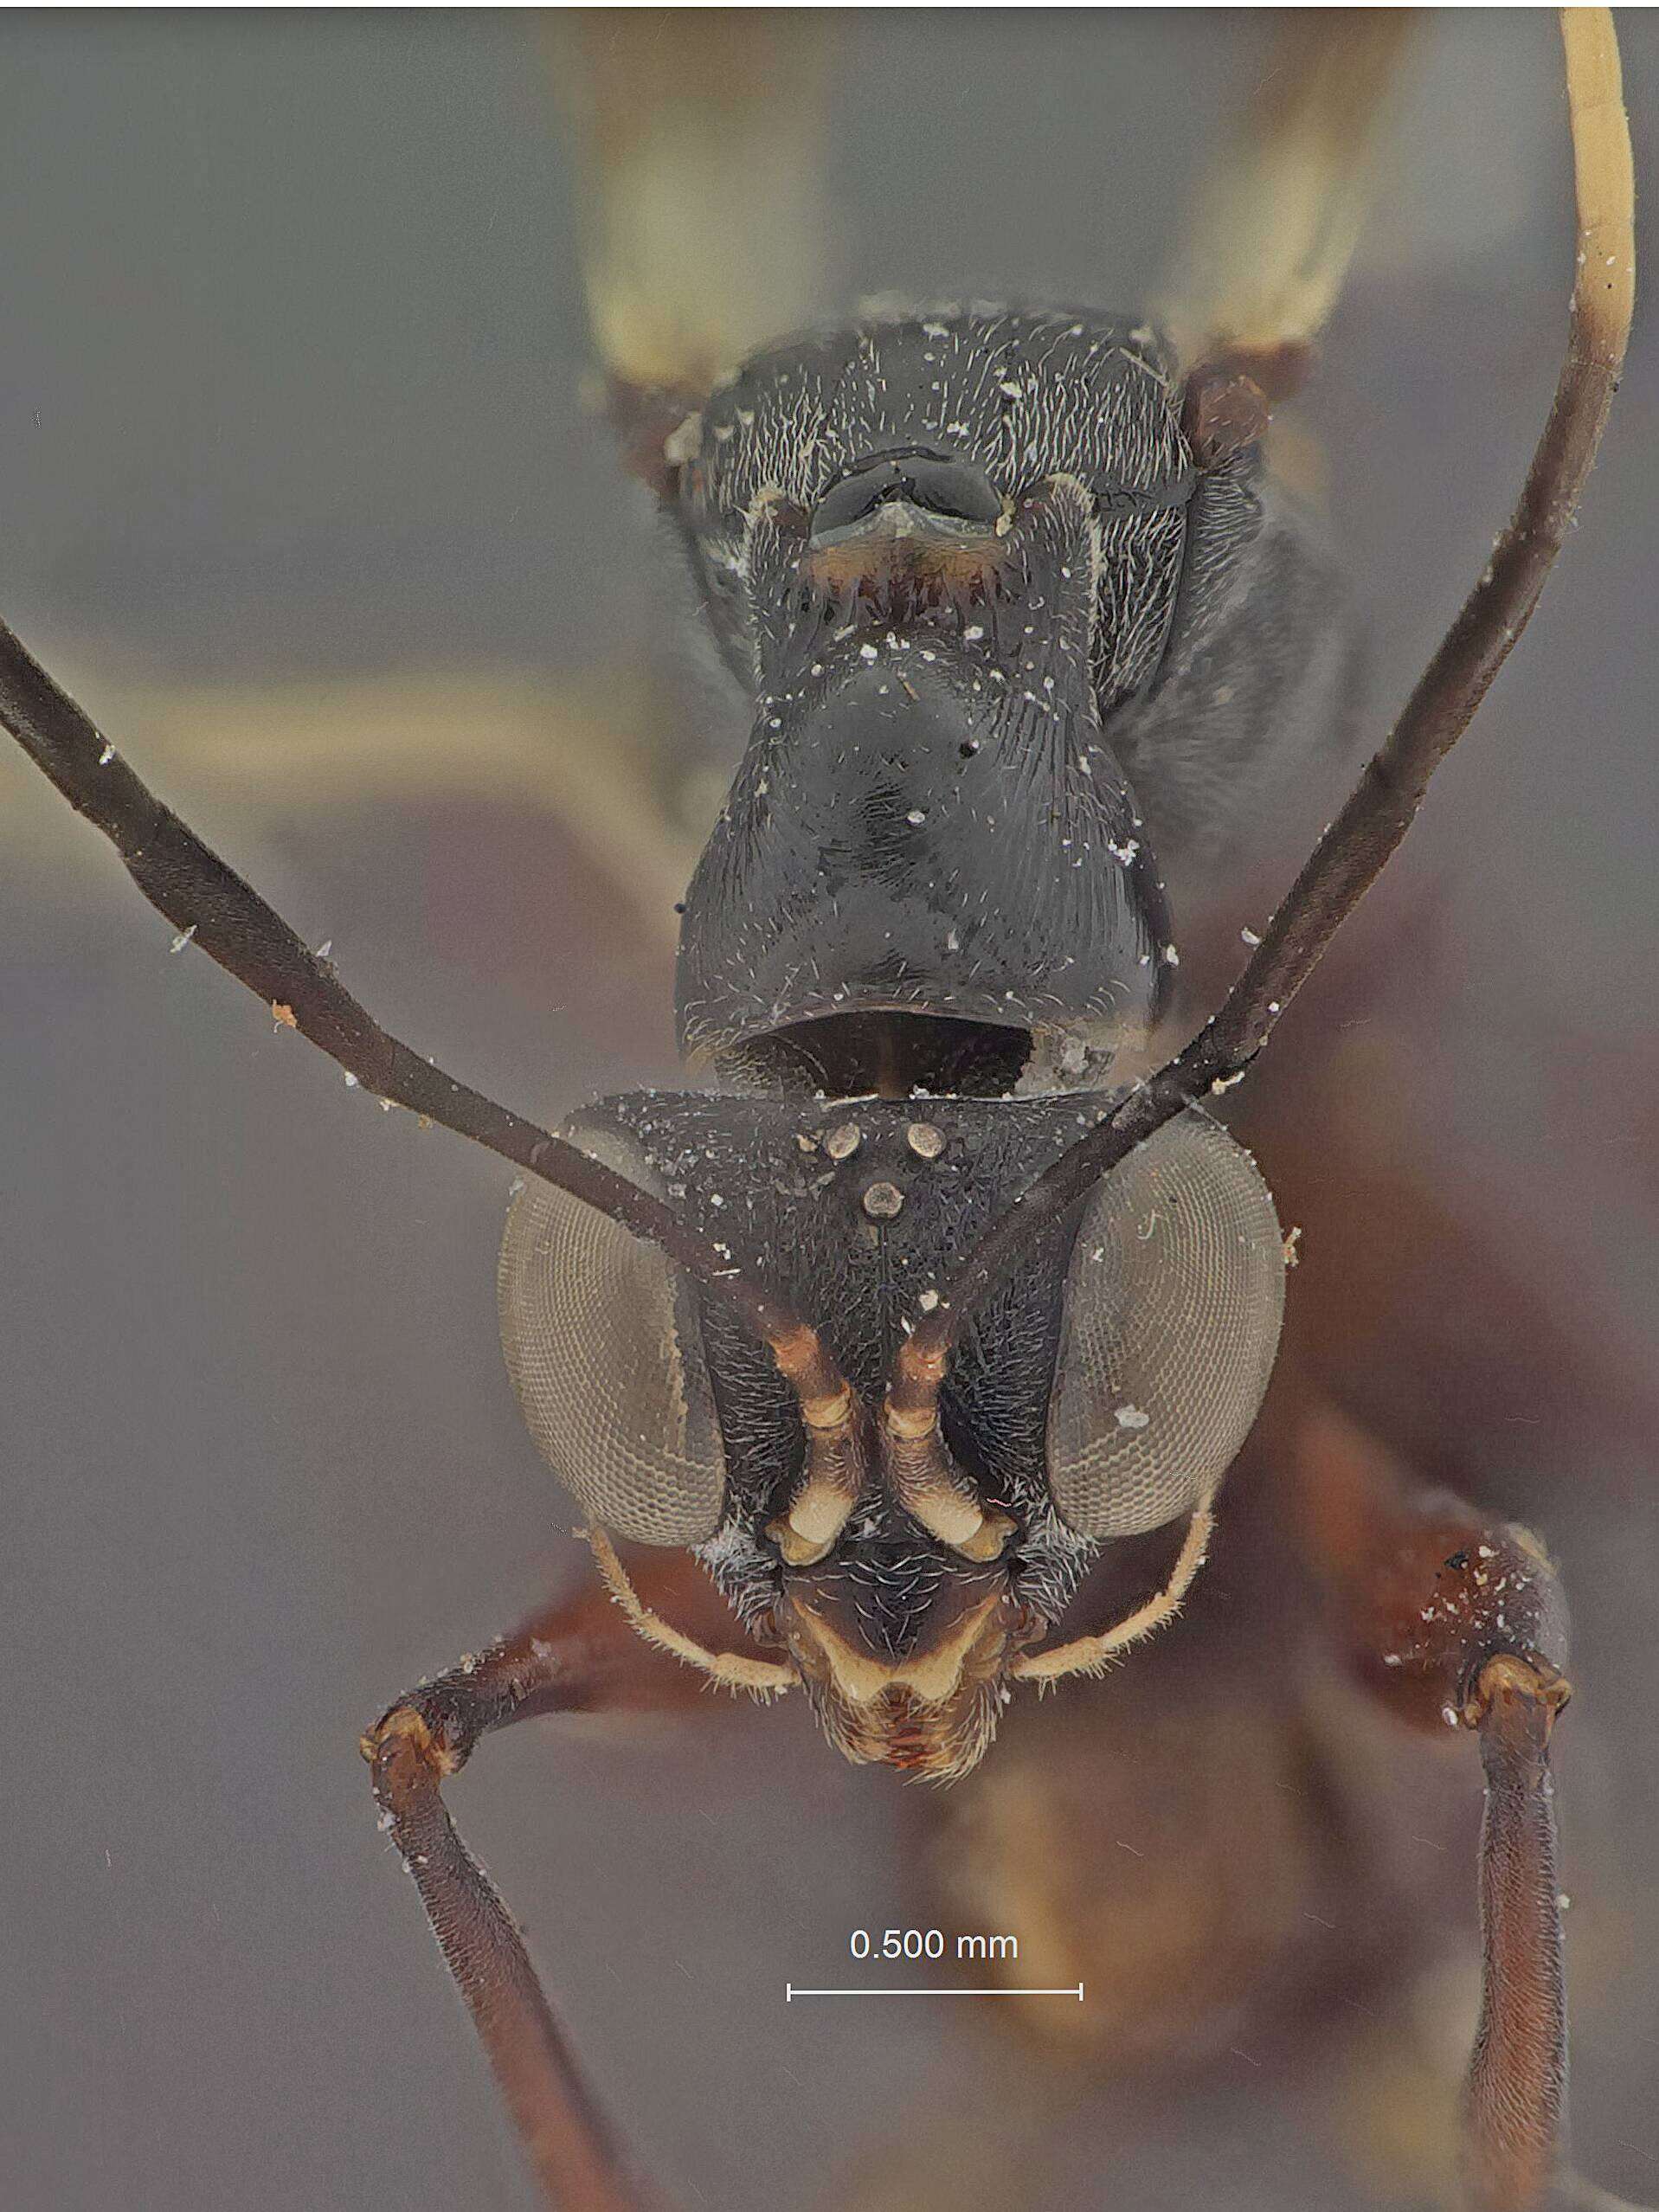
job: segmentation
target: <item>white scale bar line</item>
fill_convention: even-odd
[[[808,1988],[786,1984],[786,2002],[793,2002],[796,1997],[870,1996],[923,1997],[1000,1997],[1048,1996],[1072,1997],[1080,2003],[1083,2002],[1083,1984],[1080,1984],[1062,1988],[1032,1988],[936,1986],[908,1987],[883,1985],[836,1988]]]

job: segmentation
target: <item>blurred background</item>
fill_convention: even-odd
[[[373,1107],[145,910],[106,851],[26,767],[0,755],[0,1647],[6,1680],[8,1909],[0,1917],[0,2204],[60,2209],[530,2206],[485,2073],[372,1810],[354,1739],[392,1696],[588,1572],[501,1373],[492,1280],[506,1170]],[[678,637],[684,588],[589,407],[577,194],[558,116],[559,54],[528,14],[10,14],[0,21],[1,605],[138,767],[285,911],[385,1022],[486,1090],[549,1116],[599,1091],[672,1078],[672,911],[738,733]],[[463,1828],[523,1921],[594,2075],[648,2170],[689,2206],[818,2202],[947,2084],[1011,2081],[972,2023],[923,2005],[783,2007],[783,1984],[846,1979],[847,1930],[917,1917],[893,1778],[839,1764],[788,1703],[769,1714],[711,1707],[697,1722],[526,1728],[485,1749],[453,1796]],[[1533,629],[1363,924],[1379,948],[1429,910],[1451,953],[1424,1009],[1422,1109],[1444,1174],[1508,1222],[1562,1306],[1637,1371],[1655,1343],[1659,793],[1653,512],[1659,498],[1659,363],[1642,325],[1581,527]],[[1302,419],[1373,646],[1374,723],[1402,698],[1508,510],[1558,369],[1571,264],[1569,156],[1554,27],[1544,13],[1443,11],[1425,25],[1386,147],[1375,211]],[[1140,304],[1151,290],[1198,164],[1266,66],[1270,23],[1244,14],[888,12],[805,18],[832,46],[821,138],[803,111],[794,190],[822,197],[826,312],[872,293]],[[1656,1730],[1659,1504],[1649,1462],[1598,1440],[1515,1478],[1576,1593],[1581,1699],[1560,1739],[1575,2016],[1575,2159],[1636,2202],[1659,2200]],[[1261,2207],[1348,2202],[1296,2093],[1243,2074],[1136,2127],[1074,2114],[1056,2173],[1033,2161],[1008,2203]],[[1621,25],[1640,183],[1652,170],[1659,26],[1633,10]],[[801,202],[756,184],[756,237]]]

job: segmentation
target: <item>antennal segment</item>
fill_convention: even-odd
[[[459,1081],[380,1027],[289,924],[141,781],[78,706],[0,621],[0,720],[73,807],[107,836],[140,891],[160,913],[370,1093],[472,1139],[653,1243],[728,1307],[769,1347],[810,1419],[809,1405],[847,1387],[815,1332],[760,1275],[736,1264],[729,1248],[703,1234],[661,1200],[579,1149]]]

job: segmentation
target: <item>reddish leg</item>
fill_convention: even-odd
[[[442,1799],[441,1783],[462,1766],[483,1736],[533,1714],[574,1711],[685,1709],[706,1695],[704,1678],[643,1643],[604,1591],[594,1588],[530,1621],[518,1632],[401,1698],[362,1739],[386,1825],[417,1886],[434,1934],[472,2016],[548,2204],[557,2212],[640,2212],[647,2196],[628,2176],[620,2148],[589,2092],[514,1924],[491,1881],[457,1834]],[[676,1559],[646,1579],[649,1598],[684,1617],[689,1610],[677,1579],[691,1564]],[[703,1609],[713,1593],[702,1583]],[[658,1586],[675,1578],[672,1594]]]
[[[1555,1716],[1568,1700],[1566,1605],[1538,1540],[1514,1524],[1489,1523],[1458,1498],[1416,1487],[1380,1445],[1329,1408],[1315,1408],[1301,1423],[1294,1454],[1297,1531],[1332,1603],[1334,1628],[1361,1676],[1397,1714],[1420,1727],[1469,1729],[1477,1738],[1486,1784],[1479,1872],[1483,1964],[1481,2016],[1466,2092],[1463,2181],[1469,2212],[1529,2212],[1542,2202],[1554,2172],[1566,2083],[1566,2008],[1549,1739]]]

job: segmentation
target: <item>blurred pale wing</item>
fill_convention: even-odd
[[[1185,364],[1226,355],[1244,355],[1271,397],[1298,382],[1309,351],[1334,312],[1371,199],[1375,151],[1417,17],[1411,10],[1308,10],[1288,16],[1240,127],[1209,164],[1197,190],[1156,311]]]
[[[595,346],[608,371],[627,385],[702,393],[757,346],[807,323],[824,310],[827,244],[823,153],[826,66],[834,35],[832,17],[820,10],[574,10],[551,20],[552,71],[576,154],[582,260]]]

